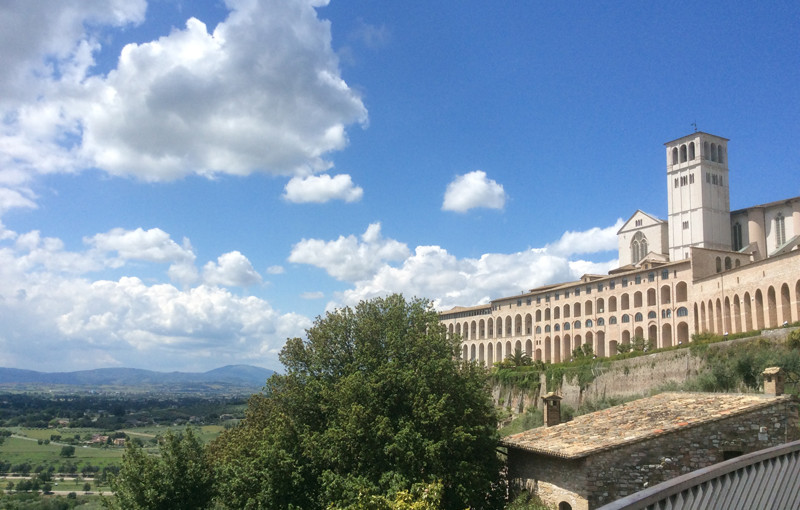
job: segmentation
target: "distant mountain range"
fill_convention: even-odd
[[[0,384],[18,384],[86,386],[133,386],[137,387],[158,386],[210,386],[217,385],[256,388],[262,387],[274,371],[250,365],[230,365],[201,373],[179,372],[160,372],[128,368],[107,368],[81,371],[48,373],[35,371],[0,367]]]

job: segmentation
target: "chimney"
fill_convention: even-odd
[[[764,393],[767,395],[779,396],[783,394],[784,390],[785,375],[783,371],[780,367],[770,367],[765,369],[762,374],[764,379]]]
[[[560,404],[562,397],[551,392],[542,397],[543,405],[544,423],[547,428],[559,424],[561,420],[560,413]]]

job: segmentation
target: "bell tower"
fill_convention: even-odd
[[[727,250],[731,250],[730,204],[727,150],[728,139],[702,132],[696,132],[666,144],[668,203],[669,251],[670,260],[680,260],[689,257],[690,246]]]

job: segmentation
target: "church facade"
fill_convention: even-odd
[[[777,327],[800,319],[800,196],[731,212],[728,174],[727,139],[699,131],[666,143],[668,214],[666,221],[637,210],[618,231],[619,267],[605,275],[584,275],[580,280],[543,286],[518,295],[498,298],[485,305],[455,308],[440,313],[440,320],[450,334],[462,338],[462,359],[478,360],[489,366],[520,350],[535,359],[550,362],[568,361],[574,348],[588,343],[599,357],[617,354],[617,346],[643,340],[656,348],[689,342],[693,333],[733,333]]]

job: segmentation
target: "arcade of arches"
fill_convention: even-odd
[[[616,355],[618,344],[630,344],[637,337],[649,339],[659,348],[689,342],[692,334],[706,332],[720,334],[772,328],[800,320],[800,251],[795,250],[782,256],[745,265],[717,267],[715,254],[697,250],[690,259],[641,268],[635,271],[598,276],[585,276],[582,280],[533,290],[526,294],[494,300],[488,305],[466,308],[457,308],[441,314],[441,320],[450,335],[458,335],[462,340],[461,359],[476,360],[489,366],[513,354],[517,349],[534,359],[549,362],[569,361],[573,349],[587,343],[598,357]]]

